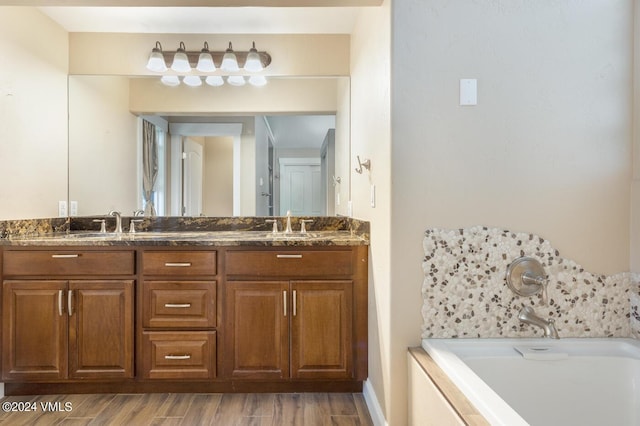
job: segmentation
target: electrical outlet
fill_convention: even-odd
[[[78,202],[76,201],[71,201],[70,204],[70,216],[78,216]]]
[[[66,217],[68,216],[67,207],[67,201],[59,201],[58,206],[58,216],[61,217]]]
[[[347,206],[347,215],[348,217],[352,217],[353,215],[353,207],[352,202],[353,201],[349,200]]]

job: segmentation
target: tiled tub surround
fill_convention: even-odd
[[[589,273],[574,261],[561,257],[548,241],[536,235],[484,227],[474,227],[456,230],[432,229],[426,230],[423,244],[425,253],[423,265],[424,277],[422,292],[423,338],[443,338],[542,337],[542,329],[522,323],[516,318],[523,305],[531,305],[539,316],[553,318],[560,337],[640,337],[640,290],[638,274],[624,273],[608,276]],[[540,295],[529,297],[518,296],[507,287],[505,276],[507,267],[512,261],[521,256],[532,256],[541,262],[549,279],[548,292],[549,304],[543,307]]]

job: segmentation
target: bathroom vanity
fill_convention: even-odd
[[[70,231],[26,237],[0,239],[2,286],[2,378],[6,394],[102,392],[161,392],[360,391],[367,376],[367,304],[368,236],[345,230],[318,231],[306,236],[285,236],[253,231],[148,232],[117,235]]]

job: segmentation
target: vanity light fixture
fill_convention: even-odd
[[[186,53],[186,48],[184,43],[181,41],[179,47],[174,56],[172,66],[171,64],[171,69],[177,72],[191,72],[191,66],[188,57]]]
[[[231,72],[236,72],[240,70],[238,65],[237,58],[232,48],[232,44],[233,43],[229,42],[229,46],[224,55],[222,60],[221,67],[220,67],[222,71]]]
[[[161,82],[164,84],[168,86],[178,86],[180,83],[179,77],[174,75],[166,75],[161,77]]]
[[[263,86],[267,84],[267,80],[264,75],[256,74],[264,70],[271,62],[271,56],[266,52],[257,51],[254,41],[249,51],[239,52],[234,51],[231,41],[226,51],[210,51],[208,42],[204,41],[204,47],[199,51],[188,51],[183,41],[179,43],[179,48],[174,52],[163,52],[160,42],[157,42],[150,55],[147,64],[147,69],[161,73],[168,71],[166,64],[170,61],[173,74],[162,76],[161,80],[163,84],[170,86],[178,86],[181,82],[191,86],[201,86],[203,81],[210,86],[222,86],[226,82],[234,86],[242,86],[248,83],[254,86]]]
[[[241,86],[245,85],[246,81],[244,77],[245,76],[237,75],[233,75],[228,77],[227,76],[227,81],[230,85],[235,86]]]
[[[261,63],[260,57],[255,46],[255,42],[252,42],[252,47],[247,55],[244,67],[245,70],[251,72],[259,72],[263,70],[262,61]]]
[[[194,87],[201,86],[202,84],[202,80],[200,76],[194,75],[188,75],[183,77],[183,83],[189,86]]]
[[[205,80],[206,84],[207,84],[211,86],[218,87],[224,85],[224,81],[222,77],[217,75],[215,76],[207,76]]]
[[[162,46],[158,40],[155,47],[152,50],[151,54],[149,56],[148,61],[146,67],[150,70],[156,72],[163,72],[167,71],[167,67],[162,50]]]
[[[204,46],[200,53],[196,69],[201,72],[214,72],[216,69],[212,56],[209,50],[208,42],[204,41]]]
[[[267,83],[266,77],[262,75],[254,75],[249,77],[249,82],[251,85],[260,87],[266,85]]]

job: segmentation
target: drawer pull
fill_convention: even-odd
[[[73,258],[78,258],[79,256],[79,254],[52,254],[51,257],[54,258],[58,259]]]
[[[189,262],[168,262],[164,264],[167,267],[190,267],[192,264]]]
[[[301,254],[277,254],[277,258],[282,259],[300,259],[304,256]]]
[[[166,308],[190,308],[192,304],[188,303],[167,303],[163,305]]]
[[[168,360],[187,360],[191,358],[191,355],[189,354],[186,354],[182,355],[165,355],[164,358]]]

